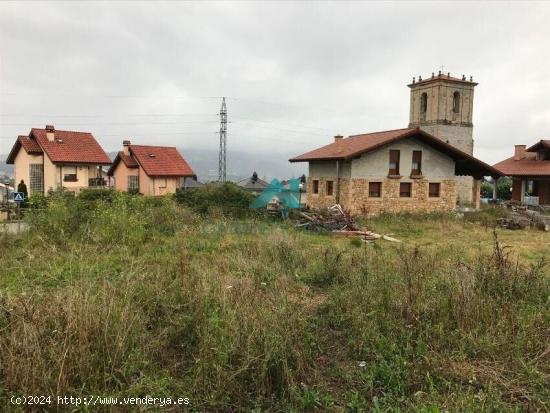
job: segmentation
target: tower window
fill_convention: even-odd
[[[453,95],[453,112],[455,113],[459,113],[460,111],[460,93],[457,91],[455,91]]]
[[[427,111],[428,96],[427,93],[422,93],[420,101],[420,112],[421,114],[425,114]]]

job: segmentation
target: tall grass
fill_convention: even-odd
[[[492,252],[480,251],[472,258],[459,248],[443,256],[434,246],[353,245],[324,236],[306,234],[260,221],[237,221],[227,218],[197,218],[172,200],[116,195],[107,199],[56,199],[30,217],[31,231],[23,235],[0,238],[0,258],[5,263],[0,300],[0,395],[6,402],[11,394],[166,396],[190,397],[194,411],[400,411],[543,411],[549,409],[550,283],[547,262],[521,263],[494,233]]]

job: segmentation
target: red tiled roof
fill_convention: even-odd
[[[195,176],[194,172],[175,147],[148,146],[142,145],[129,145],[130,153],[143,169],[148,176]]]
[[[454,82],[470,84],[476,86],[478,83],[468,80],[463,80],[462,78],[458,78],[445,74],[437,74],[433,76],[435,77],[428,76],[430,77],[425,78],[420,81],[417,81],[408,85],[410,87],[416,86],[420,84],[425,84],[430,82],[434,82],[440,80],[442,80],[450,82]]]
[[[119,151],[121,152],[118,152],[118,155],[125,165],[126,167],[131,168],[138,168],[139,166],[137,162],[130,156],[126,155],[123,151]]]
[[[54,141],[49,141],[46,135],[47,130],[34,128],[31,131],[30,137],[35,139],[53,163],[76,163],[99,164],[107,165],[112,163],[110,159],[90,132],[81,132],[54,130]]]
[[[526,152],[525,154],[525,158],[519,160],[515,160],[513,156],[494,165],[492,166],[500,171],[507,176],[550,176],[550,161],[536,160],[536,153]]]
[[[309,152],[303,154],[291,159],[290,162],[299,162],[315,160],[344,159],[348,159],[361,154],[372,150],[378,147],[399,139],[409,136],[418,132],[416,128],[401,129],[379,132],[351,136],[340,141],[342,142],[335,142]]]
[[[453,146],[424,131],[419,128],[405,128],[401,129],[357,135],[354,135],[298,156],[289,160],[291,162],[303,162],[325,160],[349,160],[360,156],[365,153],[373,151],[381,147],[400,140],[413,137],[449,156],[456,162],[455,171],[457,175],[496,176],[502,175],[499,171],[470,155],[465,153]]]
[[[135,159],[130,156],[126,155],[123,151],[119,151],[108,171],[106,175],[113,176],[115,170],[120,162],[122,161],[127,168],[138,168],[139,166]]]
[[[535,144],[527,149],[525,150],[528,152],[536,152],[539,150],[543,149],[550,150],[550,140],[541,140]]]
[[[19,135],[15,141],[7,158],[6,159],[6,164],[12,164],[15,162],[15,158],[19,152],[19,149],[24,148],[27,153],[34,155],[39,155],[43,153],[41,148],[35,140],[23,135]]]
[[[30,138],[27,136],[19,136],[18,139],[23,147],[26,151],[27,153],[32,154],[39,154],[43,153],[43,151],[35,140]]]
[[[43,152],[39,145],[35,140],[28,137],[29,136],[20,135],[17,139],[12,148],[6,160],[6,164],[13,164],[18,153],[21,147],[23,147],[27,153],[32,154],[42,154]]]

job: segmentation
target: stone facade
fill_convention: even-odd
[[[426,79],[422,82],[410,84],[411,91],[410,98],[410,127],[418,127],[461,150],[469,155],[473,155],[474,142],[473,137],[473,125],[472,121],[474,92],[475,83],[466,81],[451,81],[437,75],[433,78]],[[458,197],[460,203],[469,203],[473,201],[472,195],[473,181],[471,177],[457,177],[458,187]],[[424,111],[422,106],[424,93],[427,100]]]
[[[404,181],[400,179],[387,178],[379,179],[349,178],[340,178],[339,203],[352,214],[378,214],[384,212],[423,212],[450,211],[454,209],[457,201],[457,183],[455,179],[432,180],[424,179],[416,179]],[[336,177],[309,177],[307,184],[307,191],[306,202],[309,207],[316,208],[324,208],[337,203],[337,195]],[[369,182],[381,182],[381,197],[369,197]],[[411,197],[400,197],[400,182],[411,182]],[[440,190],[439,197],[429,197],[429,182],[440,183]],[[326,195],[327,181],[334,181],[334,195]],[[313,194],[314,179],[318,181],[319,194]]]

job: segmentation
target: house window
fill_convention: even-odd
[[[139,176],[128,176],[128,192],[137,192],[139,189]]]
[[[313,194],[318,194],[319,192],[319,181],[317,180],[313,180],[312,183]]]
[[[398,150],[390,150],[389,153],[389,175],[393,175],[395,176],[399,175],[399,171],[400,151]]]
[[[453,112],[455,113],[459,113],[460,111],[460,93],[457,91],[455,91],[453,95]]]
[[[62,167],[63,175],[63,181],[66,182],[77,182],[77,170],[76,166],[64,166]]]
[[[400,197],[404,197],[409,198],[411,197],[411,183],[407,183],[404,182],[400,183]]]
[[[333,181],[327,181],[326,184],[326,192],[327,196],[332,196],[333,194]]]
[[[377,198],[381,197],[381,186],[382,186],[381,182],[369,182],[369,197],[373,197]]]
[[[411,175],[415,176],[419,176],[422,175],[422,151],[420,151],[414,150],[412,156],[412,162]]]
[[[429,197],[433,198],[441,196],[440,195],[440,183],[429,183]]]
[[[428,97],[427,93],[422,93],[420,101],[420,112],[421,114],[425,114],[427,111]]]
[[[30,194],[44,193],[43,167],[43,164],[29,164],[30,189]]]

